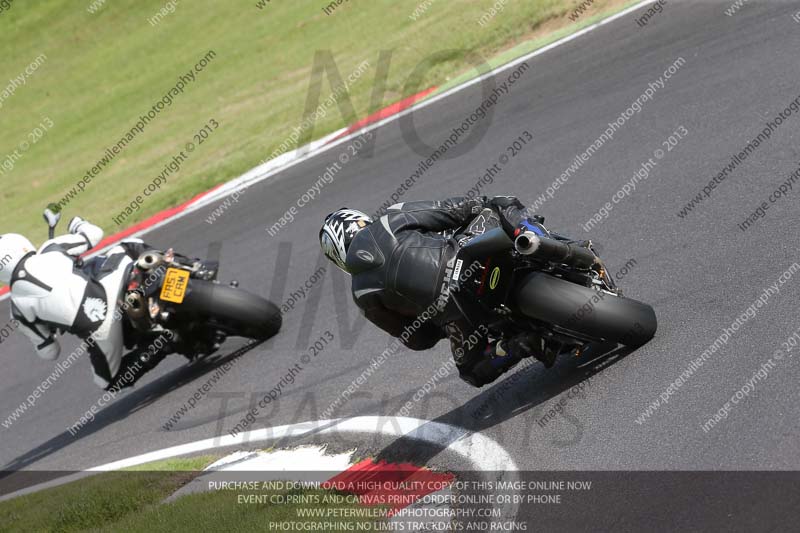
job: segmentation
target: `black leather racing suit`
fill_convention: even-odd
[[[488,341],[467,346],[465,341],[475,327],[447,309],[442,309],[440,296],[448,262],[454,257],[459,248],[458,241],[501,224],[510,236],[524,217],[524,206],[514,197],[474,198],[455,197],[446,200],[403,203],[392,206],[384,215],[356,234],[348,250],[346,262],[352,277],[352,291],[355,302],[363,311],[367,319],[394,337],[399,337],[407,347],[413,350],[427,350],[445,337],[449,337],[455,361],[461,377],[472,384],[481,385],[498,377],[473,376],[472,371],[482,358]],[[429,317],[420,327],[411,327],[418,317]],[[442,312],[425,313],[435,308]]]

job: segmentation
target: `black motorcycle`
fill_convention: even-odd
[[[153,249],[146,245],[130,243],[124,246],[129,256],[135,259],[128,272],[121,296],[122,302],[116,312],[115,319],[122,321],[125,347],[132,352],[122,362],[130,365],[138,359],[138,367],[145,372],[153,368],[169,354],[178,353],[193,361],[216,351],[229,336],[245,337],[257,341],[265,340],[277,334],[282,324],[282,314],[276,305],[261,297],[238,288],[238,281],[223,285],[217,280],[218,262],[189,258],[176,253],[171,249],[164,251]],[[107,257],[102,255],[87,259],[76,259],[76,266],[90,277],[103,271]],[[45,218],[50,228],[49,234],[52,239],[61,214],[49,208],[45,212]]]
[[[535,222],[512,241],[501,227],[492,229],[464,243],[455,258],[450,276],[452,281],[450,291],[459,310],[474,324],[484,324],[493,338],[510,338],[522,332],[534,332],[544,340],[545,350],[558,354],[569,353],[578,356],[592,343],[614,343],[632,347],[642,346],[653,337],[658,326],[654,309],[646,304],[623,296],[590,241],[576,242],[548,231],[541,222]]]
[[[171,249],[165,252],[150,249],[141,254],[131,269],[122,307],[126,320],[125,348],[141,347],[168,330],[169,350],[159,350],[154,354],[161,359],[172,352],[177,352],[191,360],[215,352],[229,335],[258,340],[265,340],[275,335],[282,325],[282,316],[277,306],[263,298],[238,288],[238,283],[222,284],[217,280],[218,263],[189,258],[177,254]],[[159,361],[142,361],[152,366]]]

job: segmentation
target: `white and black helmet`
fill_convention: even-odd
[[[9,284],[13,273],[20,261],[28,255],[36,252],[34,245],[24,236],[17,234],[10,233],[8,234],[0,235],[0,282]]]
[[[340,268],[347,273],[346,260],[347,250],[355,235],[362,229],[373,222],[372,218],[365,213],[357,210],[346,208],[341,208],[327,216],[319,234],[320,244],[324,254]]]

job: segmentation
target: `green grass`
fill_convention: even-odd
[[[510,3],[483,28],[476,21],[495,1],[435,0],[416,22],[408,18],[422,0],[350,0],[328,15],[321,11],[328,1],[272,0],[261,10],[252,2],[183,1],[154,28],[146,21],[167,3],[163,0],[108,0],[94,15],[86,12],[91,0],[42,0],[16,3],[0,15],[0,81],[15,77],[41,53],[48,59],[0,108],[0,162],[11,153],[45,117],[55,125],[3,175],[0,232],[17,230],[40,242],[47,232],[39,214],[47,203],[60,200],[109,148],[210,49],[217,55],[196,80],[111,162],[65,210],[66,217],[78,214],[91,219],[111,233],[122,228],[111,222],[212,117],[221,124],[174,176],[123,225],[128,225],[243,173],[272,153],[302,120],[315,50],[330,50],[343,78],[365,59],[371,68],[349,89],[355,116],[343,117],[335,106],[308,134],[316,139],[370,113],[370,98],[380,50],[393,50],[383,106],[431,85],[441,85],[470,70],[469,54],[476,52],[487,58],[534,38],[577,30],[593,16],[619,9],[622,0],[598,0],[591,11],[574,23],[565,16],[580,0],[536,0]],[[407,86],[408,75],[422,59],[447,48],[453,52],[439,55],[417,87]],[[332,92],[326,76],[321,96],[322,100]]]
[[[594,14],[586,14],[574,22],[565,26],[557,22],[552,26],[557,29],[549,28],[540,28],[532,38],[523,41],[487,59],[488,68],[495,68],[542,48],[606,18],[615,11],[620,11],[637,3],[641,0],[625,0],[627,1],[609,2],[609,7],[599,11],[593,11]],[[475,70],[468,70],[450,79],[439,87],[433,95],[438,94],[464,83],[475,76]]]
[[[12,532],[51,532],[66,533],[111,531],[122,532],[173,533],[177,531],[224,531],[228,533],[267,531],[269,522],[314,520],[310,518],[298,518],[298,509],[362,509],[354,499],[338,492],[321,490],[223,491],[190,494],[167,504],[161,502],[195,477],[198,472],[214,461],[217,457],[204,456],[187,459],[172,459],[119,472],[105,473],[0,503],[0,530]],[[316,497],[320,503],[239,503],[239,495],[264,494]],[[350,522],[367,521],[368,517],[328,518],[328,520]]]
[[[119,532],[173,533],[177,531],[223,531],[227,533],[249,533],[259,531],[267,532],[275,530],[269,526],[270,522],[291,524],[309,522],[342,524],[367,523],[376,519],[363,516],[344,517],[332,515],[327,518],[311,518],[298,516],[298,509],[309,509],[340,512],[348,509],[354,512],[381,512],[372,508],[366,508],[355,502],[354,497],[331,491],[310,489],[306,490],[272,491],[223,491],[194,494],[183,497],[172,503],[149,509],[145,513],[130,514],[107,529]],[[317,498],[320,503],[308,504],[286,503],[239,503],[238,498],[249,494],[277,496],[299,496],[309,498]],[[340,526],[335,529],[328,529],[332,533],[339,531],[354,531],[358,529],[354,525],[348,528]],[[376,530],[369,527],[362,530]],[[325,498],[328,503],[322,503]]]
[[[141,513],[158,505],[164,499],[196,476],[198,472],[213,462],[217,458],[205,456],[196,458],[171,460],[140,467],[132,471],[99,474],[64,485],[47,489],[0,503],[0,529],[4,531],[36,532],[69,532],[111,530],[105,528],[110,524]]]

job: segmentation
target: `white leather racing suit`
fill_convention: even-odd
[[[70,227],[70,233],[47,241],[34,253],[30,253],[16,267],[11,278],[11,316],[19,321],[21,331],[32,341],[38,355],[47,360],[57,360],[61,351],[57,338],[60,333],[67,332],[79,336],[84,344],[82,352],[89,352],[94,374],[94,382],[101,387],[106,388],[120,369],[124,349],[122,321],[117,311],[122,303],[122,293],[132,261],[123,246],[114,246],[106,255],[94,259],[82,268],[75,262],[78,257],[98,244],[103,237],[103,229],[78,218]]]

